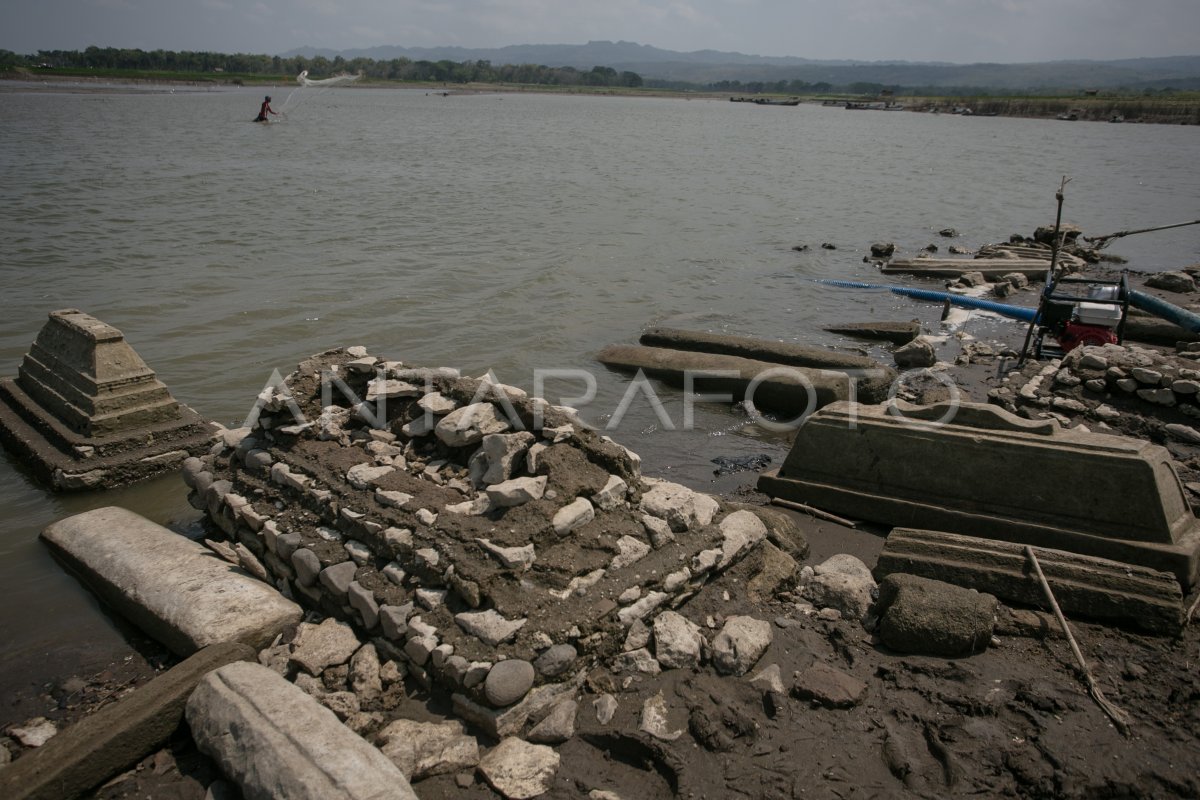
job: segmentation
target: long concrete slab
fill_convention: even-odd
[[[610,368],[633,372],[640,371],[647,376],[676,387],[685,388],[689,374],[693,380],[694,391],[707,394],[727,394],[737,401],[743,400],[754,383],[753,402],[760,409],[778,412],[793,417],[836,401],[849,399],[852,391],[851,378],[841,371],[786,365],[727,355],[627,345],[613,345],[602,349],[596,359]],[[727,373],[720,376],[704,375],[715,372]]]
[[[684,330],[664,327],[655,327],[644,332],[638,341],[644,346],[732,356],[771,363],[842,372],[858,377],[858,400],[869,403],[880,402],[886,398],[891,384],[896,378],[895,370],[869,357],[830,349],[750,337]]]
[[[68,800],[80,796],[130,767],[168,740],[183,721],[185,704],[196,686],[209,672],[234,662],[255,659],[255,651],[245,644],[225,643],[206,647],[138,689],[60,732],[42,746],[25,754],[0,772],[0,796],[9,800]]]
[[[1050,266],[1049,260],[1017,259],[930,259],[908,259],[896,260],[886,264],[881,269],[881,273],[885,275],[905,274],[923,277],[956,277],[969,272],[979,272],[989,279],[998,280],[1003,274],[1020,273],[1031,279],[1039,279],[1044,277]]]
[[[223,642],[241,642],[260,650],[285,628],[301,620],[302,608],[281,596],[277,590],[213,555],[209,550],[127,509],[105,506],[55,522],[43,530],[42,537],[100,598],[176,653],[186,656],[208,645]]]
[[[245,800],[340,800],[418,800],[407,778],[387,756],[342,724],[329,709],[267,667],[250,663],[237,663],[212,672],[199,684],[186,706],[186,718],[199,749],[214,759],[226,776],[240,785]]]
[[[792,448],[780,468],[761,475],[758,489],[772,496],[809,504],[846,516],[895,526],[944,531],[1035,545],[1124,562],[1175,574],[1185,590],[1195,584],[1200,566],[1200,526],[1191,511],[1166,449],[1141,440],[1062,429],[1052,422],[1031,422],[991,405],[970,404],[917,407],[898,401],[895,407],[833,404],[815,413],[798,430]]]
[[[1068,614],[1120,624],[1157,634],[1177,635],[1183,626],[1184,613],[1182,592],[1174,575],[1134,565],[1038,547],[1035,554],[1061,608]],[[917,575],[975,589],[995,595],[1003,600],[1044,608],[1044,594],[1021,544],[941,532],[899,528],[891,530],[874,570],[878,579],[895,572]]]

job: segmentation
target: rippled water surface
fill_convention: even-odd
[[[250,124],[260,99],[257,91],[54,92],[0,87],[0,374],[12,374],[51,309],[78,307],[118,327],[179,399],[226,425],[240,421],[274,368],[286,374],[305,354],[356,343],[394,359],[496,373],[502,381],[530,388],[536,368],[584,368],[596,374],[597,396],[583,416],[603,424],[618,405],[629,379],[600,369],[592,355],[606,343],[635,341],[641,328],[658,323],[835,346],[851,345],[821,331],[823,324],[876,319],[937,319],[939,310],[886,294],[850,292],[812,283],[813,278],[877,279],[862,257],[872,241],[892,241],[910,255],[948,226],[963,232],[958,244],[976,246],[1051,223],[1059,177],[1070,174],[1064,218],[1095,234],[1193,219],[1200,208],[1200,141],[1197,128],[865,112],[815,106],[761,107],[710,100],[520,95],[426,95],[422,90],[273,89],[279,124]],[[23,682],[44,659],[90,651],[99,660],[114,640],[105,619],[35,540],[41,526],[67,513],[116,502],[178,527],[195,519],[176,480],[168,479],[109,494],[57,498],[36,487],[7,456],[0,464],[0,633],[0,686]],[[785,444],[721,406],[700,409],[695,431],[668,430],[649,410],[635,408],[613,435],[644,455],[648,472],[705,482],[715,455],[783,454]],[[1120,240],[1111,249],[1142,269],[1165,269],[1200,261],[1200,233],[1188,228]],[[681,423],[680,398],[664,390],[667,411]],[[559,397],[583,392],[579,382],[559,385]]]

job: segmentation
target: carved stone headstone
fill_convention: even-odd
[[[897,400],[896,408],[837,403],[815,412],[797,432],[791,451],[780,468],[760,475],[758,489],[769,495],[808,504],[850,517],[895,526],[947,532],[1027,544],[1129,563],[1174,574],[1185,591],[1195,585],[1200,574],[1200,524],[1191,510],[1166,448],[1146,442],[1117,436],[1062,429],[1056,423],[1027,421],[994,406],[967,403],[916,407]]]
[[[54,310],[20,365],[17,378],[0,380],[0,440],[13,452],[25,460],[37,476],[59,490],[104,488],[139,480],[177,467],[184,458],[208,448],[212,428],[187,406],[180,404],[127,342],[119,330],[77,309]]]

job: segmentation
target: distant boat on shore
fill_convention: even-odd
[[[905,105],[887,102],[859,102],[847,101],[844,108],[851,110],[905,110]]]

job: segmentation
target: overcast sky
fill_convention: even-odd
[[[829,59],[1021,62],[1082,58],[1107,59],[1200,54],[1200,0],[288,0],[4,0],[0,5],[0,48],[24,54],[53,49],[76,50],[90,46],[278,54],[304,45],[339,50],[383,45],[493,47],[517,44],[581,44],[591,40],[625,40],[676,51],[711,49],[761,55]]]

